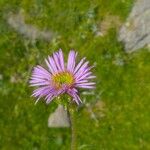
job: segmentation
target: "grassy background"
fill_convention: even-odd
[[[96,34],[100,29],[100,23],[104,20],[106,16],[119,16],[120,22],[124,22],[130,11],[133,5],[133,0],[117,0],[113,1],[109,0],[96,0],[92,1],[84,0],[57,0],[46,1],[38,0],[24,0],[20,1],[14,0],[1,0],[0,3],[0,149],[5,150],[17,150],[15,149],[32,150],[70,150],[70,129],[52,129],[47,127],[47,121],[49,114],[55,110],[56,105],[53,101],[49,106],[41,101],[35,106],[33,98],[30,97],[32,90],[28,85],[28,80],[33,66],[37,64],[44,64],[44,58],[51,54],[57,49],[62,48],[66,56],[70,49],[74,49],[78,50],[80,59],[85,56],[90,60],[91,64],[95,63],[97,67],[93,70],[97,77],[97,87],[93,95],[81,95],[82,99],[87,103],[92,106],[92,110],[98,119],[93,119],[86,106],[78,112],[76,119],[78,134],[78,150],[85,150],[146,150],[150,149],[150,107],[149,103],[150,97],[150,80],[149,76],[150,72],[150,53],[147,49],[143,49],[137,52],[130,54],[126,54],[122,44],[117,41],[117,36],[118,28],[113,22],[104,36],[97,36]],[[25,16],[26,23],[34,25],[41,29],[45,28],[59,35],[52,38],[51,42],[47,42],[39,40],[33,43],[18,33],[7,24],[7,15],[11,12],[16,13],[21,10]],[[98,104],[100,101],[103,105],[103,108]]]

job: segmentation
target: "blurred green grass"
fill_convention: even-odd
[[[59,1],[24,0],[20,1],[14,0],[10,1],[6,0],[1,0],[0,3],[0,89],[0,149],[5,150],[27,149],[28,150],[33,149],[48,150],[46,149],[59,150],[57,149],[65,150],[70,149],[70,129],[52,129],[47,127],[47,121],[49,114],[55,110],[56,106],[54,102],[48,105],[41,101],[35,106],[33,98],[30,97],[32,90],[28,85],[28,80],[33,66],[37,64],[43,64],[45,57],[61,47],[66,55],[70,49],[78,50],[80,59],[85,56],[90,60],[91,64],[96,64],[94,71],[97,77],[97,87],[93,95],[82,95],[82,99],[87,103],[92,104],[96,101],[102,101],[105,105],[104,117],[100,117],[96,120],[92,119],[86,108],[82,108],[77,114],[78,146],[78,150],[97,150],[101,149],[110,150],[146,150],[150,149],[150,107],[149,103],[150,97],[150,61],[149,52],[146,48],[131,54],[125,54],[122,44],[117,41],[117,27],[112,26],[106,35],[102,36],[96,36],[95,33],[98,30],[100,22],[103,21],[106,15],[119,16],[122,23],[125,20],[131,9],[133,4],[132,0],[123,1],[119,0],[112,1],[108,0],[81,1],[77,0],[66,1],[66,0]],[[7,24],[7,13],[12,12],[16,13],[22,10],[27,23],[38,26],[41,29],[46,28],[58,34],[60,37],[54,37],[51,42],[47,42],[39,40],[33,43],[19,34]],[[102,112],[94,107],[93,111],[97,116]]]

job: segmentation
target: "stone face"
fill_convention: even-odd
[[[50,114],[48,121],[48,127],[54,127],[58,128],[63,127],[70,127],[70,123],[69,118],[67,112],[62,105],[59,105],[55,111],[54,113]]]
[[[125,50],[128,52],[136,51],[137,50],[141,48],[149,45],[150,43],[150,0],[137,0],[135,3],[129,16],[127,19],[126,23],[122,26],[120,31],[119,34],[119,41],[121,41],[123,42],[125,46]]]
[[[30,24],[28,24],[25,22],[25,18],[22,12],[21,11],[17,14],[10,13],[7,18],[7,21],[8,23],[14,30],[28,39],[33,43],[37,40],[43,40],[49,42],[51,41],[53,34],[51,31],[43,30],[42,30],[37,27]]]

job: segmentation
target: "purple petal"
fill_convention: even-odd
[[[47,95],[45,99],[46,99],[46,103],[48,104],[55,98],[59,95],[64,93],[64,91],[62,89],[57,91],[53,89],[53,91],[48,95]]]
[[[76,91],[78,90],[74,89],[70,89],[66,92],[72,97],[73,97],[73,99],[78,105],[82,102]]]
[[[89,86],[97,84],[94,82],[90,82],[88,83],[83,83],[75,84],[78,86],[82,85],[85,86]]]
[[[78,77],[83,75],[84,72],[87,67],[89,62],[85,62],[75,74],[75,77],[78,78]]]
[[[78,64],[75,68],[74,73],[75,74],[81,66],[86,58],[84,57]]]
[[[96,87],[94,86],[82,85],[78,86],[77,87],[81,88],[90,89],[94,89]]]
[[[81,83],[88,83],[90,81],[86,80],[79,80],[81,81],[77,81],[76,84]]]
[[[53,56],[55,62],[59,72],[64,70],[61,68],[60,61],[58,55],[58,53],[54,53]]]
[[[57,96],[51,95],[49,95],[46,101],[46,104],[48,104]]]
[[[30,86],[38,86],[49,85],[50,84],[51,74],[46,70],[40,66],[38,66],[34,68],[30,81],[29,80]]]
[[[85,79],[91,75],[92,73],[93,72],[89,72],[87,73],[82,76],[78,78],[75,77],[77,82],[78,81]]]
[[[92,79],[97,77],[95,76],[88,76],[90,77],[86,77],[86,79]]]
[[[74,72],[73,71],[75,67],[75,61],[77,54],[76,52],[72,50],[72,51],[69,52],[68,60],[67,65],[67,70],[69,70],[70,72]]]
[[[60,62],[61,67],[63,71],[65,70],[64,59],[63,53],[61,49],[60,49],[58,53],[58,55]]]
[[[39,76],[40,77],[49,79],[51,76],[50,72],[47,71],[47,70],[40,66],[35,66],[37,67],[34,67],[32,74],[34,76]]]
[[[47,59],[45,59],[45,62],[48,67],[48,68],[53,75],[55,72],[53,68]]]
[[[95,66],[90,66],[92,67],[87,67],[87,68],[83,70],[83,72],[78,75],[77,78],[79,78],[89,72],[90,72],[90,70]]]
[[[58,72],[56,64],[53,58],[52,57],[48,57],[49,63],[50,64],[52,69],[53,69],[54,73],[57,73]]]
[[[32,96],[36,97],[41,96],[39,97],[46,96],[51,90],[50,86],[44,86],[46,87],[41,87],[33,91],[33,92]]]
[[[31,83],[30,86],[44,86],[49,85],[51,84],[47,81],[43,82]]]

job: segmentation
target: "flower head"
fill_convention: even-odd
[[[85,58],[81,59],[81,61],[77,64],[76,65],[76,60],[77,54],[75,51],[71,50],[69,53],[67,64],[65,66],[64,58],[62,50],[58,50],[60,51],[53,53],[53,56],[49,56],[48,59],[45,59],[46,64],[48,68],[49,69],[44,69],[43,67],[38,65],[39,66],[34,67],[31,78],[30,83],[31,86],[35,86],[38,88],[33,91],[32,97],[33,96],[38,98],[36,102],[42,97],[44,97],[46,101],[46,103],[50,103],[54,98],[59,96],[60,95],[65,93],[72,97],[72,98],[77,104],[81,103],[81,100],[79,96],[78,89],[79,88],[91,89],[95,88],[95,83],[90,81],[92,79],[96,77],[94,76],[93,76],[91,71],[90,71],[92,67],[88,66],[89,62],[84,60],[86,59]]]

